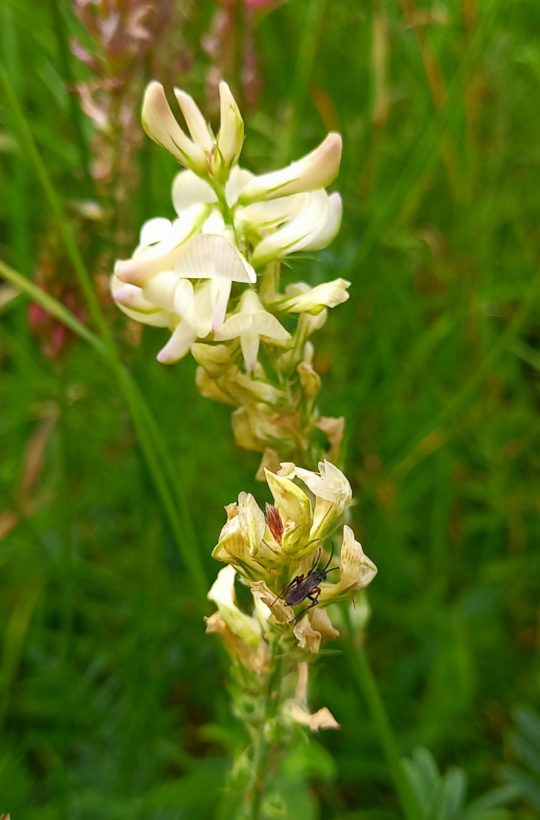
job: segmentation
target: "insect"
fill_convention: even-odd
[[[311,603],[295,617],[296,622],[306,612],[317,604],[321,590],[318,584],[326,579],[328,573],[339,568],[337,567],[329,568],[334,552],[333,548],[327,564],[323,567],[317,566],[319,562],[321,552],[320,548],[310,569],[306,575],[302,574],[294,577],[284,588],[275,600],[279,598],[283,599],[285,603],[291,606],[295,606],[308,599]]]

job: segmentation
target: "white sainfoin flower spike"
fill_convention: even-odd
[[[146,222],[141,231],[140,241],[131,258],[116,261],[111,286],[112,297],[127,315],[143,323],[168,328],[172,335],[157,356],[160,362],[168,365],[181,359],[194,344],[222,342],[235,355],[238,340],[249,377],[255,380],[260,344],[287,346],[294,352],[294,341],[274,313],[301,313],[302,333],[306,338],[325,321],[326,309],[346,301],[348,283],[341,279],[312,289],[302,283],[288,287],[285,295],[266,289],[263,306],[255,290],[239,287],[233,292],[236,308],[227,314],[233,284],[256,285],[256,270],[300,251],[316,250],[327,246],[339,229],[341,218],[341,199],[338,193],[327,194],[323,188],[334,180],[338,172],[341,154],[341,137],[330,133],[317,148],[287,167],[258,177],[237,165],[244,138],[244,124],[234,97],[225,81],[220,83],[220,126],[216,137],[193,98],[181,89],[173,89],[184,124],[180,123],[171,109],[161,83],[151,82],[145,92],[142,109],[143,126],[150,137],[171,153],[184,168],[173,180],[172,198],[177,217],[173,221],[159,216]],[[230,377],[241,370],[231,360]],[[230,391],[219,388],[226,401]]]
[[[247,370],[252,370],[256,367],[259,345],[261,340],[275,344],[282,344],[290,339],[290,335],[274,316],[264,309],[255,291],[251,290],[246,290],[241,298],[238,312],[229,316],[213,337],[218,341],[224,341],[239,338],[244,359]]]

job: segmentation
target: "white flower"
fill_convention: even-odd
[[[319,463],[319,473],[300,468],[291,463],[283,463],[279,474],[289,478],[298,477],[308,488],[315,497],[312,523],[309,535],[310,543],[316,544],[329,536],[341,520],[345,510],[352,504],[352,492],[351,487],[346,477],[334,464],[326,460]]]
[[[244,137],[244,125],[239,109],[227,83],[221,81],[219,85],[220,103],[220,129],[218,134],[217,143],[218,154],[226,170],[236,164],[242,148]]]
[[[141,115],[143,127],[147,134],[156,142],[167,150],[183,165],[193,169],[196,173],[204,174],[208,166],[204,148],[189,139],[176,120],[169,105],[162,85],[153,80],[148,86],[144,96]]]
[[[348,300],[349,296],[347,291],[351,283],[343,278],[338,279],[323,283],[312,288],[305,283],[298,283],[287,287],[286,292],[287,296],[273,302],[279,309],[291,313],[309,313],[317,316],[326,306],[332,308]]]
[[[248,370],[253,370],[256,366],[260,339],[276,344],[282,344],[291,338],[288,332],[273,315],[264,309],[255,291],[246,289],[240,300],[239,311],[230,315],[219,329],[215,333],[214,338],[218,341],[224,341],[239,337],[245,363]]]
[[[139,287],[121,282],[116,275],[112,275],[110,284],[112,297],[120,309],[131,318],[144,324],[160,327],[170,327],[174,320],[174,317],[150,302],[144,298],[142,291]]]
[[[161,363],[177,362],[199,340],[227,342],[239,338],[247,371],[255,369],[261,339],[269,344],[284,345],[291,337],[272,312],[302,313],[300,335],[305,338],[325,320],[325,309],[347,299],[345,279],[311,289],[301,282],[285,295],[268,302],[273,312],[265,309],[251,288],[240,295],[239,308],[225,318],[233,282],[254,285],[257,277],[252,262],[259,267],[295,252],[323,248],[333,239],[341,222],[341,199],[338,193],[328,195],[323,188],[337,177],[341,154],[341,137],[331,133],[315,150],[283,169],[258,177],[237,165],[244,137],[244,125],[236,103],[226,82],[220,83],[220,126],[217,139],[191,95],[180,89],[173,90],[188,132],[179,124],[159,83],[151,82],[145,92],[142,112],[143,126],[152,139],[165,147],[187,169],[177,174],[172,185],[172,199],[177,216],[173,221],[162,217],[149,220],[142,227],[139,244],[130,259],[116,261],[111,287],[114,300],[127,315],[145,324],[168,327],[173,334],[157,356]]]
[[[253,177],[244,187],[240,196],[240,203],[246,203],[258,200],[272,199],[301,192],[311,191],[325,187],[333,182],[337,175],[341,159],[342,143],[341,136],[337,133],[330,133],[319,146],[299,160],[280,170]]]
[[[346,477],[335,465],[328,461],[324,460],[318,464],[319,471],[318,473],[301,468],[295,466],[295,475],[302,480],[315,496],[335,504],[339,511],[342,512],[350,505],[352,498],[352,492],[350,484]]]
[[[265,477],[274,500],[274,504],[278,512],[283,525],[283,532],[281,542],[282,549],[285,554],[294,557],[299,560],[313,550],[309,541],[309,537],[312,520],[312,510],[309,498],[303,490],[288,477],[273,473],[265,468]]]
[[[369,585],[377,573],[377,568],[370,558],[365,554],[361,545],[355,538],[352,529],[346,524],[343,529],[343,536],[340,554],[340,580],[334,584],[325,583],[321,585],[321,593],[319,597],[319,603],[325,606],[346,593],[363,589]]]
[[[230,630],[247,644],[256,647],[260,642],[262,637],[260,624],[256,618],[249,616],[241,611],[236,604],[234,585],[236,572],[232,566],[226,566],[218,572],[216,580],[208,593],[207,597],[216,604],[221,615]]]
[[[317,190],[308,194],[306,203],[293,218],[286,222],[279,228],[263,238],[255,248],[252,260],[254,265],[261,266],[274,259],[281,258],[294,252],[321,249],[327,246],[337,235],[341,223],[342,207],[340,194],[334,193],[329,196],[324,190]]]
[[[201,229],[210,212],[209,205],[198,204],[186,210],[174,221],[163,218],[155,218],[146,222],[141,229],[139,244],[135,250],[131,259],[127,260],[118,260],[115,264],[114,273],[120,280],[134,285],[143,286],[152,276],[165,270],[174,269],[180,250],[185,243]]]
[[[236,163],[242,147],[244,135],[243,122],[237,105],[226,82],[221,82],[219,88],[221,108],[221,125],[216,141],[200,110],[191,96],[181,89],[174,89],[174,93],[187,125],[191,139],[185,133],[176,119],[167,101],[163,87],[160,83],[152,81],[147,88],[144,97],[142,109],[142,120],[144,129],[151,138],[166,149],[183,165],[202,177],[211,176],[222,177]]]
[[[228,239],[219,234],[204,234],[190,238],[187,228],[182,230],[181,217],[173,223],[163,219],[152,220],[143,226],[140,244],[131,260],[121,260],[116,263],[112,287],[114,300],[132,317],[144,323],[175,328],[176,338],[159,356],[160,361],[170,363],[185,354],[197,337],[203,338],[222,325],[233,281],[247,284],[256,282],[256,274],[251,266]],[[195,288],[187,280],[210,280],[209,288]],[[184,319],[184,325],[177,327],[178,319]],[[120,281],[126,283],[125,289],[119,286]],[[193,206],[192,210],[207,206]],[[190,231],[195,230],[192,221]]]

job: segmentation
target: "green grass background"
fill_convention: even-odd
[[[291,275],[314,283],[337,275],[352,280],[351,300],[334,311],[317,340],[322,412],[347,417],[346,465],[357,499],[352,523],[380,572],[370,590],[371,619],[366,645],[404,755],[420,744],[429,748],[442,768],[463,766],[473,797],[506,781],[510,769],[522,771],[525,794],[506,815],[529,820],[540,815],[540,746],[516,741],[515,709],[539,707],[539,443],[539,183],[540,5],[534,0],[446,0],[436,6],[418,3],[417,14],[436,14],[435,24],[408,27],[409,2],[292,1],[265,17],[255,34],[264,87],[259,106],[247,116],[243,164],[262,172],[303,154],[333,128],[344,134],[344,158],[336,187],[344,197],[344,223],[337,241],[318,257],[291,262]],[[61,363],[48,361],[28,328],[26,298],[17,298],[0,315],[0,512],[19,514],[19,523],[0,543],[0,811],[11,811],[13,820],[207,818],[215,816],[231,748],[242,737],[229,710],[224,659],[214,638],[204,636],[200,600],[180,549],[199,553],[209,581],[219,568],[210,558],[227,504],[244,488],[265,495],[253,478],[258,459],[234,448],[228,410],[196,395],[192,360],[168,369],[154,362],[162,332],[148,328],[136,349],[124,341],[124,318],[107,311],[124,361],[153,413],[175,469],[176,532],[170,526],[113,369],[86,343],[77,340]],[[290,817],[387,820],[401,815],[371,721],[343,653],[321,658],[313,680],[312,704],[329,706],[343,727],[286,758],[284,789],[289,789]],[[4,0],[1,9],[1,57],[61,201],[88,196],[52,4]],[[59,233],[50,207],[22,145],[14,113],[4,93],[0,98],[0,256],[23,275],[32,278],[42,238]],[[135,221],[169,212],[169,185],[176,166],[147,141],[143,152],[141,193],[133,204]],[[17,491],[34,437],[47,418],[55,419],[29,509],[21,509]],[[194,49],[195,65],[184,85],[200,100],[207,61],[199,46],[215,4],[195,4],[186,35]],[[77,30],[68,2],[58,4],[67,32]],[[374,31],[386,53],[374,52]],[[91,126],[82,118],[85,140]]]

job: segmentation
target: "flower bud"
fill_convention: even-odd
[[[303,361],[298,364],[297,371],[302,389],[302,391],[307,400],[310,401],[316,398],[320,391],[321,383],[320,377],[309,362]]]
[[[321,430],[326,434],[330,447],[326,458],[333,463],[338,463],[345,427],[345,417],[320,417],[316,423],[316,427]]]
[[[191,352],[196,361],[206,372],[213,380],[224,374],[232,365],[231,349],[228,345],[214,344],[196,343],[192,345]]]
[[[233,413],[232,420],[233,431],[237,444],[243,448],[251,451],[262,452],[269,447],[281,452],[290,452],[296,449],[301,432],[297,429],[299,417],[277,412],[271,407],[261,402],[240,407]]]
[[[312,714],[294,701],[290,701],[284,705],[284,711],[294,722],[307,727],[312,731],[318,731],[321,729],[340,729],[340,725],[335,719],[328,708],[324,707]]]

